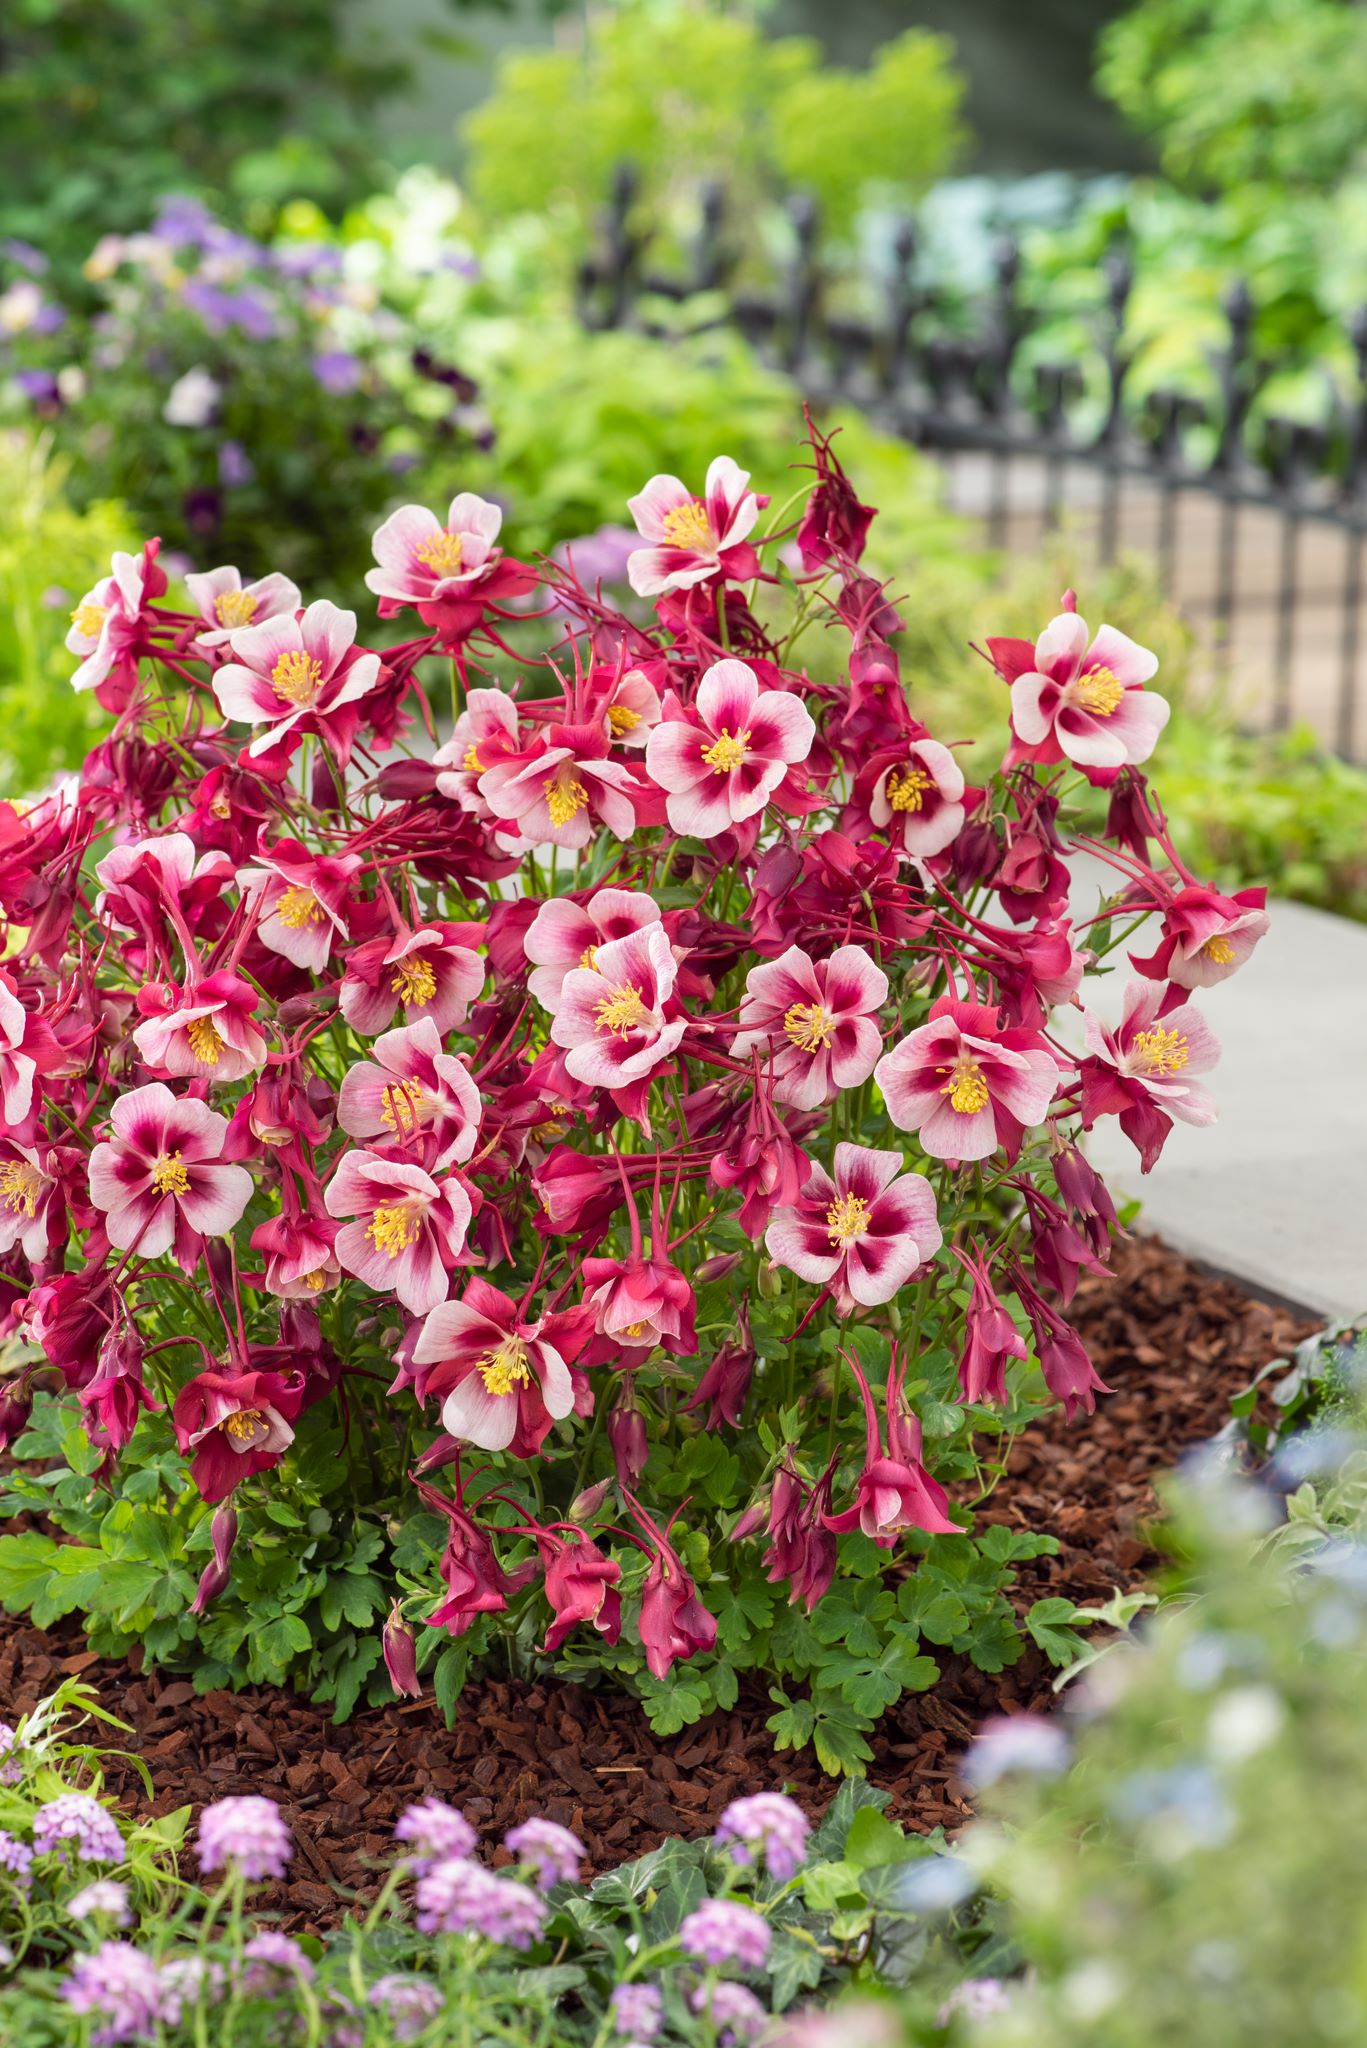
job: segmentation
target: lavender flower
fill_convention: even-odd
[[[995,1717],[984,1723],[974,1744],[961,1766],[961,1777],[977,1790],[992,1784],[1007,1773],[1017,1771],[1046,1775],[1056,1774],[1066,1766],[1068,1751],[1067,1736],[1054,1724],[1030,1713]]]
[[[936,2027],[945,2028],[959,2012],[969,2021],[990,2018],[1009,2010],[1011,2000],[1008,1988],[999,1978],[968,1979],[957,1986],[939,2009],[936,2018]]]
[[[781,1793],[763,1792],[732,1801],[722,1814],[714,1836],[719,1845],[731,1844],[734,1859],[741,1864],[757,1863],[762,1856],[770,1876],[778,1882],[787,1882],[800,1870],[805,1860],[809,1825],[806,1816],[793,1800]]]
[[[225,1974],[221,1965],[194,1954],[184,1954],[168,1958],[159,1965],[160,2001],[159,2017],[168,2025],[176,2026],[185,2014],[204,2000],[216,2002],[225,1988]]]
[[[416,1889],[416,1924],[421,1933],[475,1933],[519,1949],[527,1949],[539,1933],[546,1909],[537,1894],[511,1880],[498,1877],[480,1866],[459,1858],[448,1858],[431,1865],[419,1879]]]
[[[585,1851],[583,1845],[571,1831],[545,1818],[533,1817],[511,1830],[505,1837],[505,1846],[517,1856],[522,1867],[530,1871],[538,1888],[544,1892],[557,1883],[576,1883],[580,1878]]]
[[[726,1900],[709,1900],[685,1917],[679,1931],[679,1939],[685,1954],[714,1967],[733,1961],[745,1968],[763,1968],[772,1939],[769,1924],[761,1915],[746,1905]]]
[[[395,1840],[412,1845],[416,1853],[411,1859],[413,1866],[419,1873],[436,1860],[469,1857],[477,1844],[477,1835],[462,1813],[439,1799],[429,1797],[405,1809],[394,1829]]]
[[[340,349],[316,353],[312,359],[312,368],[316,379],[322,389],[330,395],[345,395],[356,388],[362,377],[362,365],[355,355]]]
[[[21,1744],[15,1730],[8,1723],[0,1722],[0,1785],[9,1785],[19,1782],[24,1774],[20,1757]]]
[[[377,1979],[368,1992],[368,2003],[383,2010],[396,2042],[415,2038],[443,2009],[443,1996],[437,1985],[428,1979],[391,1972]]]
[[[113,2048],[117,2045],[150,2037],[162,2014],[162,1984],[153,1962],[126,1941],[111,1940],[75,1960],[61,1988],[61,1997],[73,2013],[94,2016],[101,2022],[90,2036],[94,2048]]]
[[[206,1876],[229,1864],[246,1882],[283,1878],[292,1850],[288,1828],[275,1803],[266,1797],[250,1796],[227,1797],[204,1808],[200,1818],[197,1837],[199,1863]]]
[[[7,1872],[21,1890],[28,1890],[31,1881],[30,1872],[34,1854],[26,1844],[7,1832],[0,1830],[0,1872]]]
[[[303,1982],[311,1982],[316,1972],[312,1960],[294,1939],[274,1929],[262,1929],[245,1943],[243,1953],[248,1965],[242,1974],[242,1986],[250,1996],[276,1990],[282,1975],[289,1975]]]
[[[66,1901],[65,1908],[68,1915],[78,1920],[101,1914],[109,1916],[115,1925],[127,1926],[131,1919],[128,1901],[128,1888],[116,1880],[105,1878],[95,1880],[75,1893]]]
[[[80,1859],[90,1862],[121,1863],[124,1859],[124,1846],[115,1818],[94,1798],[84,1793],[72,1793],[59,1796],[40,1807],[33,1824],[33,1845],[35,1854],[41,1855],[56,1849],[59,1843],[73,1843]]]
[[[616,2032],[636,2044],[654,2042],[662,2024],[662,1996],[658,1987],[648,1983],[625,1983],[617,1986],[611,1994],[610,2007]]]
[[[698,1985],[690,1997],[690,2007],[696,2016],[705,2016],[717,2036],[721,2048],[737,2048],[757,2038],[767,2024],[768,2014],[759,1999],[744,1986],[729,1982]]]

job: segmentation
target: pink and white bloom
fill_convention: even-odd
[[[472,1214],[471,1200],[461,1180],[452,1174],[439,1182],[417,1166],[366,1148],[344,1154],[324,1192],[325,1207],[331,1216],[356,1218],[338,1232],[334,1250],[343,1268],[377,1291],[392,1292],[412,1315],[425,1315],[447,1295],[447,1274],[463,1251]]]
[[[17,1246],[31,1266],[36,1267],[48,1257],[55,1235],[60,1242],[65,1233],[59,1221],[62,1204],[60,1184],[50,1169],[51,1155],[48,1147],[41,1150],[0,1138],[0,1253],[9,1253]]]
[[[461,1300],[440,1302],[427,1316],[413,1350],[416,1389],[423,1400],[430,1390],[442,1396],[441,1421],[448,1434],[489,1451],[513,1448],[528,1457],[538,1450],[553,1422],[570,1414],[575,1402],[570,1370],[559,1349],[542,1334],[546,1318],[530,1323],[520,1322],[514,1301],[478,1277],[471,1280]]]
[[[858,1086],[872,1074],[882,1049],[883,1034],[876,1017],[888,994],[888,978],[861,946],[842,946],[826,960],[814,962],[801,947],[792,946],[776,960],[751,968],[739,1014],[740,1031],[730,1046],[735,1057],[757,1048],[771,1052],[775,1101],[808,1111],[833,1100],[841,1090]]]
[[[154,983],[139,994],[139,1008],[155,1008],[133,1032],[133,1040],[146,1065],[173,1078],[191,1078],[223,1083],[236,1081],[265,1065],[267,1044],[252,1015],[259,999],[255,986],[225,970],[214,973],[183,991]]]
[[[1230,896],[1198,884],[1179,890],[1165,906],[1160,946],[1148,960],[1130,955],[1133,966],[1148,977],[1168,980],[1185,991],[1212,986],[1232,976],[1246,960],[1269,928],[1265,888],[1245,889]]]
[[[451,924],[430,924],[415,931],[403,930],[393,939],[382,937],[355,948],[349,957],[339,997],[342,1014],[355,1031],[369,1037],[384,1030],[401,1006],[408,1024],[429,1017],[442,1035],[460,1025],[484,986],[485,968],[473,945],[478,929]]]
[[[161,930],[168,913],[178,914],[191,932],[196,929],[208,907],[215,903],[234,874],[232,858],[219,849],[200,854],[190,833],[174,831],[114,846],[96,865],[95,874],[102,887],[95,904],[96,913],[121,930],[142,934],[146,940]]]
[[[629,555],[626,572],[633,591],[644,597],[692,587],[719,575],[743,580],[756,574],[758,563],[753,548],[746,544],[762,509],[759,497],[749,489],[749,476],[728,456],[718,456],[709,464],[703,498],[696,498],[676,476],[656,474],[628,504],[639,533],[650,545]]]
[[[593,968],[598,948],[660,921],[662,913],[652,899],[641,892],[607,887],[594,893],[584,905],[564,897],[546,898],[541,904],[525,936],[524,951],[533,968],[526,985],[545,1008],[555,1009],[567,973],[577,968]]]
[[[600,669],[591,677],[587,697],[586,711],[601,722],[605,738],[623,748],[644,748],[651,729],[660,722],[662,713],[658,691],[642,669],[632,668],[619,675]]]
[[[590,1086],[619,1089],[643,1080],[678,1047],[689,1019],[673,1012],[677,964],[664,927],[656,922],[598,948],[593,966],[573,968],[565,976],[556,1000],[551,1031],[552,1042],[566,1050],[566,1068],[571,1077]]]
[[[1011,724],[1018,744],[1010,757],[1048,763],[1067,759],[1086,770],[1111,771],[1149,759],[1170,716],[1169,701],[1143,687],[1158,670],[1157,656],[1106,624],[1091,638],[1084,618],[1067,610],[1051,621],[1034,646],[1034,666],[1011,682]]]
[[[773,1260],[805,1280],[830,1288],[840,1314],[889,1301],[938,1251],[942,1241],[934,1193],[927,1179],[917,1171],[903,1173],[904,1155],[843,1142],[835,1147],[832,1174],[815,1165],[795,1206],[777,1210],[765,1233],[765,1246]]]
[[[215,671],[211,684],[224,717],[264,729],[247,746],[249,757],[260,757],[296,734],[315,733],[325,737],[344,763],[360,716],[354,707],[380,681],[381,656],[355,647],[357,615],[319,599],[298,616],[281,615],[233,632],[228,643],[232,658]]]
[[[375,1039],[372,1059],[353,1065],[343,1078],[338,1099],[337,1120],[344,1131],[356,1138],[387,1138],[401,1145],[422,1137],[435,1167],[466,1162],[475,1149],[482,1111],[480,1093],[462,1058],[442,1051],[441,1034],[430,1016],[386,1033]]]
[[[116,1099],[111,1110],[112,1138],[96,1145],[89,1163],[91,1201],[103,1212],[110,1244],[152,1260],[170,1251],[188,1272],[196,1268],[202,1238],[227,1236],[240,1219],[252,1194],[252,1175],[242,1166],[221,1161],[228,1120],[192,1097],[176,1097],[164,1083],[154,1081]]]
[[[500,507],[470,492],[461,492],[453,499],[444,525],[431,510],[414,505],[402,506],[387,518],[373,536],[373,552],[378,566],[365,574],[368,590],[395,605],[419,605],[468,593],[471,586],[487,579],[502,555],[497,543],[503,516]]]
[[[907,741],[904,760],[892,765],[878,778],[871,795],[869,809],[871,821],[895,842],[899,837],[907,854],[922,860],[944,851],[958,835],[964,823],[965,777],[952,751],[939,742],[928,738]]]
[[[666,810],[671,828],[679,834],[708,840],[761,812],[793,764],[807,760],[817,728],[801,699],[786,691],[762,690],[753,669],[743,661],[729,657],[712,665],[701,678],[692,712],[684,712],[674,703],[673,714],[651,730],[646,747],[646,770],[653,783],[667,792]]]
[[[71,625],[64,643],[68,651],[83,657],[71,680],[73,690],[82,691],[99,687],[119,664],[129,662],[139,633],[139,619],[146,601],[165,589],[165,574],[153,568],[156,544],[136,556],[118,549],[112,555],[112,573],[87,591],[71,614]]]
[[[243,892],[256,897],[257,935],[265,947],[305,971],[323,974],[335,944],[349,940],[350,932],[346,914],[351,881],[363,864],[358,855],[317,856],[295,840],[285,840],[260,852],[256,863],[238,869],[236,879]]]
[[[630,839],[636,827],[636,812],[632,797],[635,784],[630,768],[608,757],[608,743],[598,726],[553,724],[532,754],[496,762],[479,777],[479,791],[495,818],[512,824],[521,840],[532,845],[548,843],[576,850],[590,845],[598,819],[620,840]]]
[[[283,616],[293,616],[303,605],[300,590],[290,579],[275,571],[244,585],[239,569],[226,565],[206,572],[187,574],[184,579],[188,592],[206,627],[196,637],[195,647],[206,651],[225,645],[234,632]]]
[[[36,1014],[27,1008],[10,976],[0,969],[0,1099],[6,1124],[12,1133],[25,1123],[34,1109],[39,1075],[58,1065],[62,1053],[51,1028]]]
[[[928,1155],[957,1162],[985,1159],[1001,1145],[1015,1158],[1025,1130],[1041,1124],[1057,1086],[1060,1066],[1038,1033],[1020,1028],[999,1029],[997,1007],[944,995],[932,1006],[927,1023],[914,1030],[878,1062],[874,1073],[893,1123],[900,1129],[916,1131]]]
[[[1114,1113],[1141,1153],[1141,1170],[1148,1172],[1158,1157],[1173,1120],[1204,1128],[1217,1120],[1216,1106],[1198,1077],[1214,1068],[1221,1052],[1218,1038],[1192,1003],[1163,1008],[1169,994],[1161,982],[1134,979],[1127,985],[1121,1021],[1113,1030],[1088,1011],[1085,1020],[1086,1057],[1081,1063],[1083,1126],[1089,1130],[1099,1115]]]
[[[480,777],[498,760],[521,755],[517,702],[504,691],[489,688],[471,688],[450,737],[433,755],[433,764],[439,771],[435,782],[438,794],[478,817],[489,818],[494,816],[479,788]]]

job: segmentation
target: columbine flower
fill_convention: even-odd
[[[859,1086],[875,1070],[884,1038],[875,1016],[888,995],[888,979],[861,946],[840,947],[829,959],[815,962],[800,947],[792,946],[775,961],[763,963],[749,971],[739,1017],[741,1029],[731,1044],[732,1055],[743,1055],[755,1047],[773,1049],[774,1100],[808,1111],[834,1100],[840,1090]]]
[[[651,780],[665,792],[669,825],[679,835],[711,839],[761,812],[794,765],[807,759],[815,737],[815,724],[800,698],[784,690],[761,690],[754,670],[744,661],[728,658],[712,665],[701,678],[691,713],[682,711],[672,699],[673,713],[651,730],[646,749],[646,770]]]
[[[500,1878],[476,1864],[460,1859],[446,1859],[433,1864],[420,1876],[416,1888],[416,1924],[420,1933],[474,1933],[525,1952],[539,1935],[547,1908],[535,1892],[509,1879]]]
[[[137,556],[117,549],[112,556],[112,573],[87,591],[71,615],[71,626],[64,643],[68,651],[83,657],[70,682],[76,691],[98,688],[117,670],[117,680],[130,682],[137,671],[133,651],[139,638],[141,613],[146,602],[166,591],[165,573],[154,565],[158,545],[154,541]]]
[[[610,1997],[609,2005],[616,2034],[633,2043],[647,2043],[655,2040],[663,2023],[663,2009],[662,1994],[656,1985],[648,1983],[623,1983],[615,1987]]]
[[[195,1269],[203,1236],[227,1236],[239,1220],[252,1193],[252,1175],[242,1166],[220,1161],[228,1126],[226,1119],[191,1097],[176,1097],[162,1082],[153,1082],[118,1098],[111,1107],[112,1138],[94,1146],[89,1167],[91,1200],[106,1213],[106,1229],[112,1245],[151,1260],[170,1250],[187,1272]]]
[[[430,1796],[405,1809],[394,1829],[395,1840],[410,1846],[414,1852],[408,1859],[414,1869],[422,1870],[435,1860],[468,1858],[473,1852],[478,1839],[475,1831],[462,1813],[437,1798]]]
[[[910,1528],[941,1534],[963,1533],[949,1516],[946,1492],[927,1472],[922,1461],[922,1435],[919,1420],[906,1409],[902,1395],[904,1370],[894,1351],[889,1363],[885,1392],[887,1446],[884,1450],[872,1391],[855,1357],[843,1354],[858,1383],[866,1414],[866,1454],[852,1506],[838,1514],[823,1512],[824,1527],[838,1534],[857,1528],[881,1547],[892,1548],[901,1532]]]
[[[950,748],[928,738],[907,741],[902,759],[894,763],[878,779],[871,794],[869,813],[872,822],[915,858],[926,859],[945,850],[963,827],[965,778]]]
[[[442,1989],[432,1980],[399,1973],[388,1973],[375,1980],[367,1995],[369,2004],[383,2013],[394,2041],[403,2042],[415,2038],[446,2008]]]
[[[463,1060],[442,1050],[440,1032],[430,1016],[377,1037],[372,1048],[374,1059],[353,1065],[344,1076],[338,1096],[337,1118],[342,1129],[356,1138],[388,1137],[400,1145],[421,1138],[430,1150],[433,1167],[466,1162],[475,1149],[483,1109],[479,1092]]]
[[[527,983],[529,990],[546,1009],[555,1010],[566,975],[575,968],[594,968],[598,948],[662,920],[660,910],[648,895],[632,890],[605,888],[597,891],[583,904],[567,897],[550,897],[541,902],[523,940],[526,959],[534,965]]]
[[[226,1797],[203,1808],[197,1831],[197,1853],[201,1871],[207,1877],[227,1866],[248,1882],[283,1879],[293,1852],[288,1826],[273,1799],[249,1795]]]
[[[648,1540],[640,1546],[651,1560],[642,1588],[638,1627],[649,1671],[658,1681],[666,1678],[674,1662],[714,1649],[717,1635],[716,1620],[700,1599],[696,1585],[668,1538],[668,1530],[661,1532],[619,1479],[622,1494]]]
[[[109,1940],[93,1951],[75,1958],[61,1988],[61,1998],[74,2014],[93,2017],[100,2022],[89,2036],[95,2048],[119,2048],[119,2044],[151,2041],[161,2018],[162,1984],[154,1961],[125,1941]]]
[[[1001,1144],[1012,1159],[1019,1151],[1024,1130],[1040,1124],[1056,1089],[1059,1067],[1053,1055],[1037,1033],[1020,1029],[998,1030],[998,1008],[943,995],[932,1005],[927,1023],[914,1030],[878,1062],[873,1076],[884,1096],[890,1118],[899,1129],[917,1131],[924,1150],[933,1157],[959,1162],[986,1158]]]
[[[68,1793],[48,1801],[39,1808],[34,1818],[32,1832],[34,1853],[41,1856],[69,1843],[79,1858],[89,1862],[123,1863],[124,1845],[115,1818],[94,1798],[84,1793]]]
[[[18,1246],[24,1258],[35,1267],[47,1257],[51,1245],[65,1238],[60,1184],[47,1168],[52,1155],[46,1148],[42,1151],[0,1140],[0,1253],[8,1253]],[[4,1733],[4,1724],[0,1724],[0,1738]]]
[[[709,2026],[715,2033],[719,2048],[742,2048],[742,2044],[756,2040],[768,2024],[769,2015],[761,2001],[746,1986],[726,1981],[698,1984],[689,1996],[690,2009],[695,2015],[706,2018]]]
[[[764,1917],[746,1905],[726,1900],[708,1900],[685,1917],[679,1928],[678,1940],[685,1955],[713,1967],[734,1963],[744,1968],[761,1969],[766,1962],[771,1942],[771,1928]]]
[[[487,819],[494,815],[479,788],[480,777],[497,761],[519,754],[520,744],[517,703],[500,689],[472,688],[466,694],[465,703],[449,738],[432,756],[438,794],[474,815]]]
[[[719,1845],[731,1845],[735,1860],[745,1865],[763,1861],[770,1877],[783,1884],[795,1875],[805,1862],[809,1822],[796,1802],[782,1793],[762,1792],[732,1801],[723,1811],[713,1835]]]
[[[25,1006],[12,979],[0,969],[0,1102],[7,1125],[16,1136],[34,1110],[38,1078],[57,1064],[61,1052],[49,1026]]]
[[[133,1040],[147,1065],[169,1076],[231,1084],[264,1065],[267,1054],[266,1041],[252,1018],[260,997],[253,984],[222,969],[179,991],[173,984],[151,984],[140,991],[138,1001],[146,1019],[133,1032]]]
[[[674,1051],[686,1031],[688,1018],[673,1013],[677,964],[663,925],[653,924],[597,948],[593,965],[568,971],[555,1002],[551,1032],[553,1043],[566,1049],[566,1071],[589,1086],[617,1089],[642,1081]]]
[[[357,616],[323,599],[311,604],[299,618],[281,615],[233,632],[228,644],[232,658],[215,671],[211,683],[224,717],[262,728],[246,749],[250,758],[262,757],[293,737],[312,732],[322,737],[345,766],[359,718],[356,702],[374,688],[381,675],[380,655],[355,648]]]
[[[402,929],[396,937],[368,941],[350,954],[339,997],[343,1018],[359,1033],[369,1037],[385,1030],[401,1006],[408,1024],[429,1016],[443,1036],[464,1022],[468,1010],[484,986],[485,968],[473,948],[478,928],[434,922],[416,930]]]
[[[293,1440],[293,1424],[301,1407],[301,1390],[289,1387],[281,1373],[251,1371],[238,1373],[205,1371],[194,1376],[178,1394],[171,1414],[180,1450],[194,1453],[190,1475],[203,1498],[213,1504],[225,1498],[242,1478],[275,1465]]]
[[[533,1817],[508,1832],[504,1838],[505,1847],[517,1857],[522,1867],[532,1873],[537,1887],[544,1892],[559,1883],[577,1883],[580,1877],[586,1851],[573,1832],[543,1817]]]
[[[108,1916],[114,1925],[125,1926],[131,1923],[128,1888],[112,1878],[93,1881],[73,1895],[65,1903],[65,1910],[70,1917],[80,1920],[101,1915]]]
[[[453,498],[444,527],[431,511],[411,504],[397,509],[374,534],[372,545],[378,567],[366,573],[366,586],[380,598],[380,617],[388,617],[405,605],[414,605],[424,621],[442,634],[444,645],[465,637],[479,621],[486,603],[510,599],[528,586],[532,578],[523,565],[506,557],[496,543],[503,517],[500,508],[467,491]]]
[[[815,1165],[795,1207],[778,1209],[766,1232],[765,1243],[771,1257],[806,1281],[830,1287],[840,1313],[889,1301],[938,1250],[942,1241],[933,1189],[919,1172],[903,1173],[904,1155],[843,1142],[835,1147],[832,1176]]]
[[[1211,1126],[1217,1118],[1216,1106],[1198,1077],[1214,1067],[1220,1055],[1219,1040],[1192,1003],[1164,1010],[1165,990],[1159,982],[1134,980],[1127,985],[1121,1022],[1112,1030],[1089,1011],[1084,1025],[1088,1056],[1081,1063],[1083,1127],[1089,1130],[1100,1115],[1114,1114],[1141,1154],[1141,1171],[1149,1172],[1159,1156],[1174,1119],[1195,1126]]]
[[[522,1457],[538,1451],[553,1421],[571,1413],[574,1400],[572,1378],[561,1352],[541,1335],[545,1319],[522,1323],[514,1301],[478,1277],[470,1282],[461,1301],[441,1301],[427,1316],[412,1352],[414,1366],[435,1368],[414,1375],[420,1399],[433,1389],[442,1395],[442,1424],[450,1435],[488,1450],[514,1449]]]
[[[589,846],[599,820],[620,840],[630,839],[637,825],[632,794],[636,786],[631,769],[609,757],[609,743],[598,725],[551,724],[530,754],[496,761],[479,777],[479,791],[494,817],[511,825],[521,840],[530,845],[550,844],[576,850]]]
[[[729,456],[717,456],[708,467],[704,496],[696,499],[676,476],[657,474],[627,503],[638,531],[651,546],[633,551],[627,559],[627,578],[637,595],[655,595],[696,585],[717,576],[743,581],[757,573],[758,561],[753,548],[745,544],[759,517],[761,499],[748,489],[749,477]]]
[[[621,1600],[616,1589],[621,1576],[620,1565],[603,1554],[584,1532],[567,1526],[563,1537],[552,1530],[539,1530],[536,1540],[544,1571],[543,1590],[553,1618],[540,1652],[554,1655],[574,1628],[588,1622],[612,1646],[619,1640],[621,1625]]]
[[[1241,890],[1230,896],[1206,887],[1192,886],[1176,892],[1164,906],[1162,942],[1148,960],[1130,954],[1131,963],[1146,977],[1168,980],[1185,991],[1212,986],[1230,977],[1244,963],[1269,928],[1265,888]]]
[[[1158,657],[1107,624],[1090,641],[1086,623],[1075,611],[1065,610],[1044,629],[1022,669],[1018,666],[1020,642],[990,642],[991,649],[1011,685],[1011,722],[1015,741],[1007,765],[1023,759],[1044,763],[1071,760],[1093,779],[1109,780],[1123,765],[1141,763],[1150,757],[1171,713],[1167,699],[1143,688],[1157,671]]]
[[[239,888],[255,896],[256,932],[263,945],[300,968],[320,975],[325,971],[334,945],[350,937],[345,913],[352,878],[363,865],[359,857],[350,855],[332,857],[315,855],[294,839],[285,839],[259,852],[255,863],[237,870]]]
[[[96,865],[95,874],[102,887],[95,904],[96,913],[124,932],[137,933],[148,947],[158,944],[168,913],[178,916],[189,932],[196,932],[212,912],[233,874],[232,860],[220,849],[201,854],[189,832],[170,832],[115,846]]]
[[[295,584],[276,571],[244,585],[239,569],[226,565],[206,572],[186,575],[184,584],[206,627],[196,636],[196,648],[206,651],[226,644],[234,632],[282,616],[293,616],[301,607],[301,594]]]
[[[470,1197],[460,1179],[448,1175],[440,1184],[418,1167],[366,1148],[343,1155],[323,1195],[330,1216],[357,1218],[338,1231],[334,1252],[343,1267],[374,1289],[394,1292],[411,1314],[422,1315],[437,1306],[447,1291],[447,1272],[463,1250],[472,1213]]]

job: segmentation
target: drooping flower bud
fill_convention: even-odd
[[[195,1615],[203,1615],[211,1604],[224,1592],[230,1580],[230,1561],[237,1535],[238,1519],[234,1509],[222,1506],[213,1515],[211,1526],[212,1558],[201,1575],[195,1598],[189,1611]]]
[[[400,1603],[395,1599],[382,1632],[382,1647],[385,1666],[396,1695],[414,1699],[421,1698],[421,1688],[416,1669],[416,1639],[403,1614]]]

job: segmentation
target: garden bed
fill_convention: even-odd
[[[433,1792],[462,1807],[487,1836],[539,1811],[575,1829],[597,1869],[620,1863],[670,1835],[703,1832],[735,1795],[787,1779],[803,1804],[817,1813],[834,1790],[810,1752],[774,1757],[762,1694],[667,1741],[653,1736],[633,1700],[569,1685],[486,1679],[464,1693],[457,1727],[448,1733],[431,1699],[362,1713],[338,1728],[322,1709],[284,1692],[256,1689],[196,1697],[188,1681],[91,1657],[70,1624],[43,1633],[0,1614],[0,1704],[13,1720],[67,1673],[82,1672],[135,1731],[134,1745],[154,1772],[157,1813],[235,1793],[266,1792],[282,1804],[298,1844],[293,1879],[272,1901],[290,1924],[316,1923],[335,1909],[331,1885],[367,1891],[397,1813],[413,1798]],[[1022,1435],[988,1518],[1057,1534],[1062,1551],[1023,1566],[1020,1601],[1057,1593],[1086,1603],[1140,1583],[1156,1561],[1144,1531],[1155,1507],[1154,1478],[1227,1420],[1229,1399],[1261,1365],[1307,1334],[1309,1325],[1205,1273],[1151,1239],[1117,1247],[1114,1281],[1084,1277],[1075,1303],[1077,1325],[1112,1393],[1095,1416],[1068,1427],[1058,1410]],[[1015,1667],[993,1678],[954,1658],[932,1692],[907,1696],[879,1727],[870,1778],[891,1795],[891,1814],[915,1829],[953,1828],[969,1811],[955,1780],[955,1762],[985,1715],[1050,1703],[1052,1671],[1032,1646]],[[112,1782],[132,1800],[142,1797],[132,1770]]]

